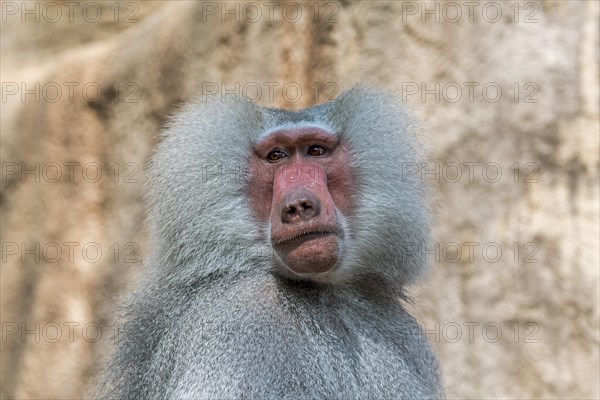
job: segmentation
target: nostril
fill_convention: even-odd
[[[294,192],[290,194],[283,199],[280,214],[281,223],[300,223],[303,221],[307,221],[320,215],[320,206],[318,198],[314,194],[303,192]]]

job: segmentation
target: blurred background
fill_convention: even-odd
[[[67,399],[84,397],[88,380],[116,330],[111,312],[142,270],[147,247],[142,197],[146,162],[168,117],[188,100],[210,94],[230,98],[245,94],[265,106],[296,109],[329,100],[358,82],[391,89],[422,120],[421,137],[428,146],[430,162],[406,170],[429,181],[435,191],[435,244],[422,254],[433,268],[427,280],[411,289],[415,300],[410,312],[420,319],[441,359],[449,398],[599,398],[599,3],[595,1],[457,1],[297,1],[268,2],[132,1],[1,1],[1,285],[1,399]]]

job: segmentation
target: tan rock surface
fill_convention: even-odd
[[[217,88],[258,97],[260,104],[298,108],[324,101],[359,81],[397,90],[422,121],[431,156],[427,178],[437,191],[435,236],[440,250],[424,254],[433,266],[429,279],[414,289],[416,314],[424,322],[443,362],[449,398],[598,398],[599,352],[599,79],[598,2],[477,2],[471,14],[464,2],[342,2],[304,3],[297,21],[297,3],[283,1],[272,7],[266,3],[160,2],[124,2],[117,15],[112,2],[98,2],[103,18],[93,23],[95,9],[74,8],[72,23],[68,19],[66,2],[37,2],[40,21],[27,14],[22,23],[21,2],[2,2],[1,233],[2,237],[1,302],[2,321],[1,398],[80,398],[84,393],[95,362],[105,354],[104,340],[94,343],[97,324],[103,327],[102,339],[108,339],[112,320],[108,313],[140,270],[146,249],[141,198],[145,163],[168,116],[187,100]],[[51,3],[63,11],[62,17],[53,21]],[[22,85],[31,91],[22,102]]]

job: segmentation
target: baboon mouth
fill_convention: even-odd
[[[309,231],[303,232],[280,239],[274,241],[274,245],[282,245],[290,243],[297,241],[303,241],[312,239],[316,239],[321,237],[334,236],[341,236],[341,232],[337,230],[316,230],[314,231]]]

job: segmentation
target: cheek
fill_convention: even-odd
[[[250,172],[247,178],[247,192],[249,199],[249,204],[254,214],[259,221],[266,222],[268,221],[270,215],[273,192],[272,176],[272,172],[256,161],[252,161],[250,164]]]
[[[351,174],[347,173],[343,174],[334,174],[328,184],[331,196],[334,202],[343,215],[348,216],[354,214],[356,207],[356,192],[354,188],[354,180]]]
[[[328,182],[328,187],[332,198],[338,209],[346,216],[352,215],[356,210],[357,199],[356,180],[355,175],[349,167],[349,160],[347,152],[343,152],[334,162],[330,164],[327,170]]]

